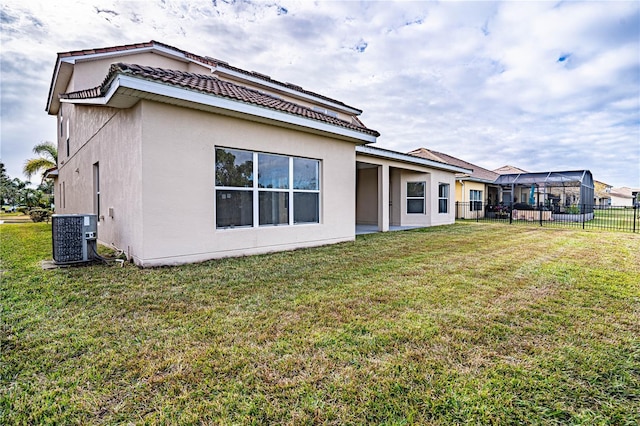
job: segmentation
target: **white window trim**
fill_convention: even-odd
[[[406,184],[406,202],[405,206],[406,210],[406,214],[415,215],[420,215],[418,214],[425,215],[426,213],[426,181],[407,181]],[[423,196],[419,197],[409,196],[408,193],[408,185],[411,183],[419,183],[423,185]],[[422,200],[422,212],[415,213],[408,211],[408,200]]]
[[[293,183],[294,179],[293,168],[294,158],[307,158],[302,157],[255,151],[239,148],[235,148],[223,146],[214,146],[214,157],[215,155],[215,149],[225,149],[243,151],[248,152],[252,154],[253,168],[253,183],[252,187],[240,187],[218,186],[214,183],[214,191],[248,191],[254,194],[252,198],[253,218],[253,224],[249,226],[217,227],[216,208],[214,204],[214,224],[217,231],[227,231],[237,229],[247,229],[292,226],[317,225],[322,224],[322,200],[321,193],[322,189],[321,185],[322,179],[322,161],[318,159],[308,159],[318,161],[318,190],[313,190],[293,189]],[[263,188],[259,187],[258,176],[258,158],[259,154],[272,155],[287,157],[289,164],[289,180],[288,184],[289,188]],[[259,224],[259,194],[261,191],[266,192],[285,192],[289,194],[288,204],[289,212],[289,219],[288,223],[276,224]],[[318,222],[308,222],[294,223],[294,193],[313,193],[318,194]],[[214,199],[217,203],[217,197],[214,193]]]
[[[450,184],[445,182],[439,182],[438,185],[438,214],[447,214],[451,211],[449,198],[450,200]],[[440,209],[440,200],[447,200],[446,204],[447,208],[447,212],[441,212]],[[447,188],[447,196],[445,197],[441,197],[440,194],[440,187],[442,186],[446,186]]]
[[[481,206],[482,205],[483,199],[483,191],[481,190],[470,189],[469,191],[470,211],[478,211],[482,210],[482,207],[481,207],[477,209],[475,207],[475,203],[479,202]],[[471,195],[475,192],[476,192],[478,196],[477,199]]]

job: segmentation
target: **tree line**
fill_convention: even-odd
[[[18,178],[11,178],[7,173],[4,163],[0,163],[0,199],[3,210],[10,210],[19,209],[26,213],[30,210],[38,208],[49,209],[54,202],[53,194],[54,190],[54,184],[52,180],[44,178],[45,173],[49,170],[57,166],[57,148],[52,142],[43,142],[38,144],[33,148],[33,152],[39,156],[25,161],[23,171],[28,179],[24,181]],[[41,181],[36,188],[31,187],[31,178],[38,174],[42,175]]]

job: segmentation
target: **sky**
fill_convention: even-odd
[[[21,168],[36,143],[56,140],[56,119],[44,112],[57,52],[103,47],[155,40],[199,55],[215,57],[239,68],[267,74],[275,80],[289,82],[363,110],[362,122],[381,133],[375,146],[405,152],[421,147],[443,152],[491,170],[509,164],[530,172],[591,169],[595,179],[617,187],[640,187],[640,1],[479,2],[252,0],[146,0],[134,1],[2,0],[0,4],[0,53],[0,154],[10,176],[25,179]]]

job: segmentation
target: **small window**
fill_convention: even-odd
[[[425,214],[425,182],[407,182],[407,214]]]
[[[470,190],[470,210],[473,211],[478,211],[482,210],[482,191],[478,190]]]
[[[69,118],[67,118],[66,125],[66,156],[68,157],[70,154],[70,127]]]
[[[94,187],[94,212],[97,216],[99,222],[101,213],[100,208],[100,178],[99,163],[95,163],[93,166],[93,175],[94,179],[93,183]]]
[[[449,195],[449,184],[440,183],[438,191],[439,191],[439,204],[438,213],[448,213]]]

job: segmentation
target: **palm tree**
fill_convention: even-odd
[[[44,172],[49,169],[53,168],[57,166],[57,158],[58,154],[56,145],[54,143],[46,141],[38,144],[33,148],[33,152],[39,156],[39,157],[26,160],[23,170],[24,174],[30,179],[32,175],[33,175],[40,171]]]

